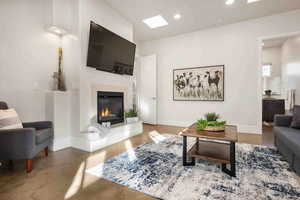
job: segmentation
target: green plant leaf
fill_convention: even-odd
[[[131,109],[127,112],[125,112],[125,116],[126,118],[137,117],[138,115],[137,111],[133,109]]]
[[[196,125],[196,129],[199,130],[204,130],[206,128],[208,123],[207,124],[207,120],[205,120],[201,119],[197,121]]]
[[[213,121],[217,121],[220,117],[219,115],[214,112],[211,112],[207,113],[204,115],[207,121],[209,122]]]

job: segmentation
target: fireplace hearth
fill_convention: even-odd
[[[97,94],[97,109],[98,123],[101,124],[104,122],[109,122],[112,124],[123,123],[124,121],[124,94],[120,92],[108,92],[98,91]]]

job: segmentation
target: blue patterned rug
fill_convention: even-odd
[[[94,175],[161,199],[170,200],[212,200],[216,199],[221,200],[293,200],[300,199],[300,184],[295,173],[291,171],[287,162],[283,161],[281,156],[273,149],[267,147],[244,144],[236,144],[237,171],[237,178],[233,178],[221,172],[219,165],[214,163],[198,160],[196,166],[188,167],[182,167],[182,138],[174,135],[163,134],[165,135],[154,134],[153,138],[156,142],[142,145],[132,150],[107,160],[106,162],[88,170],[86,172]],[[187,141],[190,146],[192,141]]]

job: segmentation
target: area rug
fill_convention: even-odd
[[[132,150],[112,158],[101,164],[88,170],[86,172],[99,177],[147,194],[160,199],[171,200],[231,200],[293,200],[300,199],[300,186],[295,173],[291,171],[288,163],[282,160],[282,156],[278,154],[276,150],[268,147],[245,144],[236,144],[237,173],[237,177],[233,178],[222,172],[219,165],[211,162],[198,160],[195,166],[187,167],[182,167],[182,138],[178,136],[165,134],[156,136],[155,142],[142,145]],[[192,141],[188,140],[190,146]]]

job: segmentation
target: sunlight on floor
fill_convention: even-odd
[[[82,162],[79,167],[74,177],[72,182],[65,195],[65,198],[63,199],[69,199],[78,193],[80,190],[85,188],[94,183],[98,179],[85,179],[85,172],[87,168],[89,163],[94,163],[96,164],[104,162],[106,157],[106,151],[100,153],[96,153],[88,157],[87,160]],[[102,163],[101,165],[97,165],[99,166],[98,171],[99,175],[101,171],[101,173],[102,175],[103,165]]]
[[[75,195],[81,188],[84,175],[85,167],[86,169],[86,162],[82,162],[79,167],[73,180],[72,183],[69,188],[65,195],[65,199],[68,199]]]
[[[136,158],[137,158],[133,149],[133,148],[132,144],[130,140],[126,140],[125,142],[125,146],[128,154],[129,160],[132,161],[136,160]]]
[[[91,164],[98,164],[105,161],[106,157],[106,151],[101,151],[103,152],[95,153],[94,154],[89,156],[87,159],[88,163]],[[88,165],[87,167],[89,167]]]
[[[154,130],[155,131],[152,131],[149,133],[149,137],[156,143],[158,143],[166,139],[166,137],[162,135],[158,132]]]

